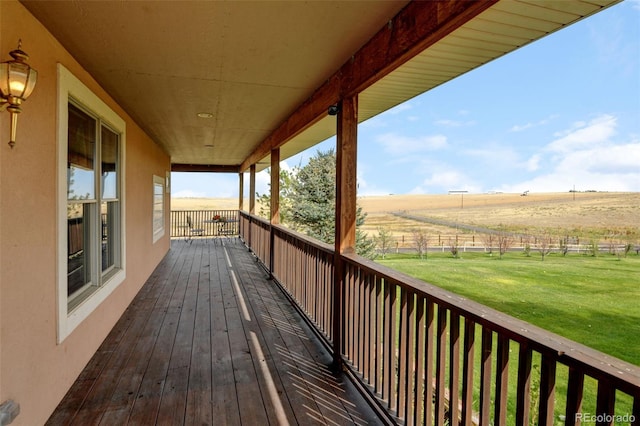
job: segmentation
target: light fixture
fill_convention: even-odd
[[[13,60],[0,63],[0,111],[7,109],[11,116],[10,139],[9,144],[12,149],[15,144],[17,124],[17,115],[21,112],[20,105],[32,92],[35,86],[37,78],[37,71],[31,68],[25,61],[29,59],[28,55],[21,49],[21,40],[19,40],[17,49],[9,52]]]
[[[212,118],[213,116],[213,114],[208,112],[201,112],[197,113],[197,115],[199,118]]]

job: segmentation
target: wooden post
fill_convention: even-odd
[[[335,259],[333,321],[333,361],[335,369],[342,368],[342,356],[344,321],[344,308],[343,304],[344,286],[344,265],[342,254],[355,253],[356,233],[356,198],[357,194],[356,177],[357,135],[357,96],[340,101],[337,119],[336,185],[335,230]]]
[[[271,214],[270,221],[271,225],[276,225],[279,224],[280,215],[279,213],[280,191],[279,187],[280,157],[280,148],[276,148],[271,151],[271,177],[270,200]],[[272,226],[270,232],[270,248],[269,271],[271,275],[273,275],[274,269],[274,260],[275,256],[274,252],[275,246],[275,240]]]
[[[252,164],[250,167],[249,184],[249,213],[253,215],[255,212],[255,200],[256,194],[255,189],[256,164]]]
[[[239,210],[241,211],[243,210],[244,184],[244,174],[241,170],[239,173]]]

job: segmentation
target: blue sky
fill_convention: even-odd
[[[358,192],[360,196],[392,194],[441,194],[453,190],[466,190],[473,194],[493,191],[510,192],[565,192],[571,189],[607,191],[640,191],[640,0],[628,0],[483,66],[373,118],[358,127]],[[238,197],[238,177],[234,174],[172,173],[172,197]],[[318,151],[336,147],[334,137],[282,163],[285,169],[305,162]],[[256,178],[257,192],[268,192],[268,175],[263,171]]]

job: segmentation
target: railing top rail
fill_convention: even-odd
[[[348,262],[359,266],[368,272],[418,294],[430,298],[436,303],[474,322],[506,336],[515,341],[543,354],[550,355],[560,363],[570,366],[577,366],[589,376],[610,380],[618,388],[631,394],[637,394],[640,387],[640,367],[634,365],[543,329],[433,285],[409,276],[354,254],[343,254],[343,258]]]
[[[282,225],[273,225],[267,220],[261,217],[247,213],[248,212],[241,211],[241,215],[242,214],[253,219],[251,220],[257,221],[272,227],[279,232],[293,237],[302,241],[307,244],[311,246],[327,253],[328,254],[334,254],[334,247],[330,245],[300,233],[292,230]]]

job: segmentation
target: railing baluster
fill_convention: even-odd
[[[401,288],[399,330],[400,331],[398,353],[399,362],[398,375],[398,416],[402,418],[406,418],[406,413],[408,393],[408,381],[409,359],[408,359],[410,347],[409,340],[409,325],[408,321],[409,313],[409,295],[407,290]]]
[[[361,278],[363,282],[364,296],[363,303],[364,301],[364,306],[363,310],[364,316],[362,320],[363,328],[363,367],[361,369],[365,383],[370,384],[371,382],[370,378],[371,354],[371,345],[372,341],[371,336],[371,329],[374,325],[372,321],[373,313],[372,311],[371,300],[372,291],[371,286],[371,275],[363,271]]]
[[[416,294],[416,321],[417,325],[416,330],[416,374],[415,399],[416,401],[415,424],[423,424],[425,412],[425,401],[423,396],[425,392],[425,367],[424,363],[425,357],[425,336],[426,328],[425,301],[422,296]]]
[[[581,423],[577,419],[577,414],[582,412],[582,404],[584,381],[584,374],[574,367],[569,367],[569,371],[567,395],[566,405],[565,424],[567,426],[573,426]]]
[[[490,422],[491,386],[492,343],[493,335],[492,331],[486,327],[482,327],[482,343],[481,366],[480,400],[480,426],[488,426]]]
[[[407,408],[405,417],[406,421],[406,424],[414,424],[415,406],[416,402],[418,399],[415,394],[416,384],[416,363],[419,361],[415,358],[416,352],[415,344],[416,340],[416,294],[412,291],[408,291],[407,298],[409,311],[408,312],[408,338],[406,347],[406,351],[404,355],[407,359]]]
[[[344,323],[344,337],[345,341],[343,345],[343,352],[349,360],[353,361],[353,343],[354,311],[353,290],[351,276],[351,265],[345,264],[344,294],[343,309],[345,314]]]
[[[463,372],[462,399],[463,403],[462,408],[462,421],[465,426],[472,424],[473,416],[473,382],[474,364],[475,342],[475,322],[465,318],[464,345]]]
[[[368,315],[366,303],[366,273],[358,268],[358,281],[359,285],[358,288],[359,310],[360,312],[358,318],[358,362],[359,370],[361,374],[366,370],[367,366],[365,355],[365,349],[367,345],[366,326],[368,319]]]
[[[375,310],[376,314],[375,319],[375,335],[374,370],[374,392],[380,396],[382,393],[382,383],[383,385],[382,375],[384,355],[384,343],[383,332],[384,328],[383,324],[384,312],[383,314],[384,304],[384,295],[382,279],[376,275],[375,278]]]
[[[539,412],[538,425],[554,425],[555,391],[556,369],[556,362],[546,353],[542,355],[541,366],[540,393]]]
[[[507,411],[508,378],[509,358],[509,349],[510,341],[508,337],[501,335],[498,338],[496,369],[495,402],[495,415],[494,424],[501,425],[506,425]]]
[[[435,424],[439,426],[444,425],[445,419],[445,404],[446,400],[445,389],[446,350],[447,326],[447,315],[448,311],[440,305],[438,308],[437,327],[436,358],[436,388],[435,392],[436,397],[435,408]]]
[[[434,411],[433,397],[434,393],[432,382],[434,375],[434,353],[433,349],[434,331],[434,314],[435,304],[430,299],[426,299],[426,330],[425,353],[425,415],[426,425],[429,426],[433,425]]]
[[[596,426],[606,426],[613,425],[612,417],[613,419],[615,400],[615,389],[608,380],[600,379],[598,382],[597,394],[596,419]]]
[[[458,404],[459,390],[459,382],[460,376],[459,372],[460,358],[460,346],[459,342],[460,330],[460,317],[458,313],[451,311],[450,314],[450,321],[449,332],[450,336],[449,341],[449,426],[455,426],[459,425],[459,408]]]
[[[518,375],[517,392],[516,415],[516,426],[529,426],[530,408],[530,388],[531,378],[532,356],[532,351],[526,344],[520,343],[518,362]]]
[[[391,323],[392,319],[391,310],[392,305],[390,284],[386,279],[383,283],[384,302],[383,313],[383,342],[382,373],[383,377],[382,384],[382,399],[387,401],[388,408],[391,408],[391,370],[393,366],[391,360],[391,353],[393,344],[390,343],[391,331]]]

